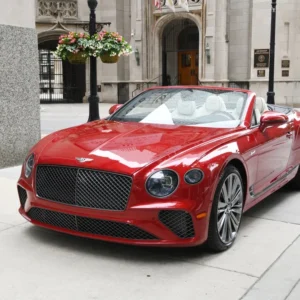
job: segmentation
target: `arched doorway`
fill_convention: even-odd
[[[58,39],[45,40],[39,43],[39,56],[40,78],[40,103],[82,103],[86,92],[86,65],[73,65],[66,61],[62,61],[61,59],[55,58],[52,52],[56,49],[58,42]]]
[[[198,85],[199,79],[199,30],[196,24],[190,19],[185,18],[183,19],[177,19],[173,20],[166,25],[163,31],[162,38],[162,69],[163,85]]]

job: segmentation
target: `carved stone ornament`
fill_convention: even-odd
[[[78,9],[77,0],[37,0],[38,10],[38,17],[50,17],[59,18],[57,17],[66,18],[76,18],[77,16]]]
[[[187,1],[189,6],[197,5],[201,5],[202,4],[202,0],[189,0]],[[160,0],[161,4],[161,6],[162,8],[167,6],[166,3],[167,0]],[[176,8],[177,6],[178,8],[178,2],[177,0],[173,0],[173,2]]]

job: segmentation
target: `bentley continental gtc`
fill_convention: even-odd
[[[300,188],[300,177],[298,169],[300,161],[300,114],[292,108],[266,104],[264,99],[247,90],[211,87],[174,87],[151,87],[123,105],[114,105],[110,110],[110,115],[105,119],[58,131],[45,137],[32,148],[25,159],[18,185],[20,207],[19,211],[24,218],[35,225],[72,235],[135,245],[160,246],[193,246],[205,244],[214,251],[223,251],[232,246],[237,237],[244,212],[285,185]]]

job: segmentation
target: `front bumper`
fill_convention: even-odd
[[[195,209],[195,203],[191,201],[183,200],[155,202],[137,206],[129,206],[123,211],[109,211],[72,206],[42,199],[37,197],[29,184],[21,178],[18,183],[18,187],[20,200],[20,207],[19,212],[24,218],[35,225],[49,229],[77,236],[112,242],[135,245],[148,246],[167,246],[182,247],[195,246],[203,243],[207,240],[208,217],[197,219],[196,215],[200,213]]]

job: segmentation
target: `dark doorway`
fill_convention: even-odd
[[[198,71],[199,63],[199,32],[198,28],[194,22],[188,19],[174,19],[164,29],[162,40],[162,65],[163,85],[199,85],[199,69]]]
[[[59,41],[49,41],[39,44],[39,55],[40,77],[40,103],[82,103],[86,90],[86,65],[75,65],[71,64],[67,61],[62,61],[61,59],[55,58],[52,52],[56,49],[57,43]]]
[[[129,84],[127,83],[119,83],[118,86],[118,102],[119,104],[123,104],[127,102],[129,99]]]

